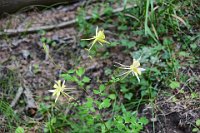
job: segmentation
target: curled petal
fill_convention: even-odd
[[[63,81],[61,88],[65,89],[66,88],[65,83],[65,81]]]
[[[59,96],[57,96],[55,100],[55,104],[57,100],[58,100]]]
[[[138,70],[142,72],[146,70],[147,69],[141,68],[137,68],[140,69]]]
[[[60,85],[61,84],[61,80],[55,81],[56,83],[56,84]]]
[[[135,73],[133,74],[137,77],[138,81],[139,83],[140,81],[139,77],[137,73]]]
[[[141,66],[140,65],[140,62],[139,61],[134,59],[132,66],[137,67]]]
[[[54,90],[47,90],[50,92],[54,93],[56,91]]]
[[[98,25],[96,28],[96,37],[98,34]]]
[[[99,39],[98,41],[102,43],[105,43],[110,44],[110,43],[103,39]]]

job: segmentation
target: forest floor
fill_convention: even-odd
[[[52,90],[55,80],[61,79],[60,75],[70,70],[76,70],[83,67],[85,70],[85,75],[90,78],[90,82],[83,85],[86,90],[80,89],[82,86],[71,82],[67,85],[77,88],[71,94],[80,104],[85,103],[87,98],[94,97],[94,99],[103,99],[104,97],[99,97],[94,94],[93,89],[97,89],[99,85],[108,83],[112,77],[116,77],[120,70],[117,69],[115,62],[128,65],[132,63],[132,58],[139,58],[141,55],[141,66],[145,68],[146,72],[140,78],[141,82],[139,84],[136,77],[126,77],[127,79],[115,84],[115,88],[107,87],[109,89],[115,89],[116,101],[111,102],[112,109],[106,109],[102,111],[96,110],[95,114],[102,113],[103,121],[113,117],[109,110],[114,110],[114,104],[121,106],[123,104],[126,109],[131,112],[138,111],[138,117],[144,117],[148,119],[149,123],[145,126],[141,132],[154,133],[189,133],[193,130],[200,131],[200,127],[197,122],[200,118],[200,28],[199,22],[200,22],[199,4],[198,0],[191,4],[186,2],[176,10],[175,22],[165,22],[166,16],[161,16],[153,28],[150,26],[152,31],[158,31],[152,34],[144,35],[144,28],[145,15],[138,5],[127,3],[127,9],[124,9],[123,1],[116,4],[115,2],[85,2],[75,3],[71,5],[62,5],[42,10],[34,8],[27,11],[21,11],[15,14],[5,15],[0,19],[1,40],[0,38],[0,90],[1,96],[0,113],[0,132],[13,132],[17,127],[21,127],[27,132],[82,132],[74,129],[73,124],[70,123],[58,125],[60,121],[65,122],[65,120],[61,120],[61,111],[65,115],[70,115],[76,113],[75,107],[69,108],[65,98],[61,97],[55,106],[51,93],[47,90]],[[87,50],[89,42],[80,39],[94,36],[95,32],[97,26],[105,31],[106,38],[111,44],[98,47],[89,56]],[[3,102],[10,105],[19,118],[14,123],[8,116],[3,108]],[[155,2],[154,8],[165,6]],[[52,117],[56,117],[58,119],[51,126]],[[48,53],[44,49],[44,44],[48,47]],[[106,93],[110,94],[114,91],[107,90]],[[102,133],[102,128],[96,131]],[[175,6],[181,4],[173,2]],[[28,29],[34,30],[29,33]],[[33,99],[29,100],[27,95]],[[84,125],[80,124],[80,129]],[[59,24],[65,25],[59,27]],[[20,94],[17,100],[17,94]],[[26,32],[19,32],[23,30]]]

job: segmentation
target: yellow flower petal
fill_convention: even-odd
[[[90,51],[92,47],[93,47],[96,42],[101,43],[99,44],[103,45],[103,43],[111,44],[105,40],[105,37],[104,30],[99,30],[98,32],[98,26],[96,29],[96,36],[93,37],[88,39],[80,39],[83,40],[93,40],[91,45],[89,49],[88,50]]]
[[[65,91],[64,90],[69,88],[66,88],[65,82],[64,80],[61,84],[61,80],[57,80],[59,81],[55,81],[55,83],[53,87],[56,89],[54,90],[50,90],[48,91],[54,93],[52,95],[56,97],[55,102],[57,101],[61,93],[62,94],[67,94],[63,92]],[[69,89],[71,89],[70,87]]]
[[[139,61],[134,59],[133,62],[132,66],[137,67],[141,66],[140,65],[140,62]]]
[[[55,88],[55,89],[60,87],[56,84],[54,84],[53,88]]]

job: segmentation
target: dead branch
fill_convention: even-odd
[[[65,4],[74,3],[78,1],[79,0],[0,0],[0,14],[7,12],[8,13],[12,13],[18,10],[28,6],[38,6],[36,5],[45,6],[43,7],[48,6],[59,4]]]
[[[16,96],[15,97],[11,103],[11,107],[14,107],[18,101],[20,97],[23,92],[24,89],[21,87],[20,87],[17,92]]]
[[[26,98],[26,102],[27,104],[25,109],[28,115],[33,116],[36,114],[37,108],[35,101],[33,97],[32,93],[29,88],[25,87],[24,93]]]
[[[47,30],[45,31],[50,30],[57,29],[67,27],[78,22],[78,19],[74,19],[66,22],[63,22],[58,24],[45,26],[38,27],[34,27],[26,29],[20,29],[22,28],[16,29],[4,29],[3,32],[0,32],[0,36],[4,35],[11,36],[18,35],[16,34],[23,33],[32,33],[42,30]],[[120,12],[124,10],[124,8],[125,7],[119,7],[121,8],[114,9],[113,12],[114,13]],[[127,7],[125,9],[129,9],[134,7],[137,5],[127,5]],[[93,17],[91,16],[87,16],[86,15],[85,20],[89,20]],[[100,16],[102,16],[105,14],[101,13]]]

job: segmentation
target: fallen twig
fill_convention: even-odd
[[[78,23],[78,19],[74,19],[66,22],[63,22],[58,24],[45,26],[38,27],[34,27],[26,29],[20,29],[22,28],[16,29],[4,29],[3,32],[0,32],[0,36],[4,35],[11,36],[18,35],[16,34],[23,33],[32,33],[42,30],[51,30],[55,29],[62,28],[69,26],[76,23],[77,21]],[[114,13],[120,12],[124,10],[124,7],[119,7],[121,8],[114,9],[113,12]],[[127,9],[135,7],[137,5],[127,5],[125,9]],[[85,20],[89,20],[93,17],[91,16],[87,16],[86,15]],[[99,15],[101,16],[105,15],[103,14],[103,13]]]
[[[28,115],[33,116],[36,114],[37,108],[37,107],[35,103],[35,99],[34,101],[32,93],[29,88],[25,87],[24,93],[26,97],[26,102],[27,104],[25,109]]]
[[[17,92],[16,96],[15,97],[11,103],[11,107],[14,107],[18,101],[20,97],[23,92],[24,89],[21,87],[20,87]]]

